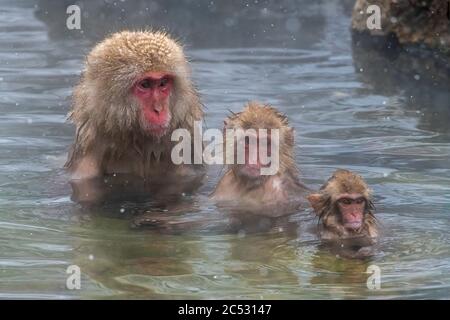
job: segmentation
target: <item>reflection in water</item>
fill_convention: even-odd
[[[152,288],[150,284],[152,280],[159,281],[160,278],[182,277],[193,273],[192,266],[184,259],[188,258],[192,259],[200,255],[198,245],[195,241],[186,240],[181,245],[177,239],[162,236],[154,237],[150,235],[144,235],[138,232],[130,236],[127,226],[116,219],[102,218],[97,217],[91,220],[89,228],[82,231],[87,234],[74,243],[75,255],[73,263],[77,264],[89,277],[110,290],[110,292],[101,292],[100,295],[112,295],[119,297],[135,298],[137,297],[158,298],[158,287]],[[85,297],[89,297],[96,292],[87,292]],[[180,294],[179,298],[184,297]],[[189,296],[187,292],[185,297]]]
[[[197,191],[202,185],[204,181],[204,174],[179,177],[167,175],[164,180],[160,179],[147,179],[127,174],[113,174],[98,178],[74,180],[70,180],[70,184],[72,188],[72,193],[71,200],[84,206],[96,206],[105,203],[117,203],[121,201],[132,201],[141,202],[149,200],[156,202],[164,203],[169,199],[172,206],[181,200]]]
[[[175,2],[147,2],[154,26],[167,26],[186,41],[188,53],[193,62],[193,74],[206,107],[206,126],[220,129],[228,110],[238,111],[246,101],[256,99],[276,105],[287,115],[296,131],[297,163],[307,186],[318,187],[337,167],[359,172],[374,189],[377,216],[384,227],[380,246],[370,259],[348,259],[321,245],[314,230],[317,222],[309,209],[275,220],[252,216],[239,216],[234,220],[206,200],[221,175],[220,168],[210,167],[205,184],[195,193],[154,202],[120,201],[102,206],[82,209],[70,200],[71,188],[62,169],[75,130],[65,122],[72,87],[78,80],[84,55],[95,41],[111,29],[132,25],[148,24],[149,16],[139,17],[144,1],[104,2],[85,1],[83,34],[78,36],[65,30],[64,2],[0,0],[4,15],[0,22],[0,144],[2,153],[0,159],[0,298],[39,298],[115,297],[164,298],[448,298],[450,283],[450,244],[448,212],[450,207],[450,138],[448,134],[448,74],[431,60],[399,54],[385,55],[353,45],[349,28],[352,2],[307,1],[259,2],[246,9],[233,1],[220,2],[212,12],[206,3]],[[182,230],[132,226],[134,218],[174,215]],[[67,265],[80,264],[83,277],[82,290],[76,292],[65,289]],[[367,290],[366,285],[368,263],[381,268],[381,290]],[[185,231],[184,224],[197,222],[201,225]]]
[[[340,259],[328,251],[318,251],[318,254],[313,257],[312,264],[316,272],[311,280],[311,284],[318,287],[328,288],[329,292],[328,298],[332,299],[337,297],[344,298],[356,298],[364,295],[368,292],[367,283],[367,279],[370,274],[367,274],[367,269],[370,264],[370,260],[352,259]],[[329,286],[330,282],[334,285]]]
[[[178,236],[135,232],[131,237],[126,228],[116,220],[106,219],[95,219],[83,231],[84,236],[75,245],[75,262],[92,279],[108,289],[108,294],[115,297],[140,298],[209,298],[213,297],[270,298],[278,289],[280,282],[288,286],[296,286],[299,281],[295,273],[282,264],[282,260],[296,258],[295,246],[286,245],[286,236],[291,240],[297,236],[281,229],[274,233],[251,235],[240,233],[238,237],[208,235],[200,236],[196,235],[184,236],[182,245]]]

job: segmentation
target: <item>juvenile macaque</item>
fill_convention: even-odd
[[[212,195],[212,199],[221,202],[227,202],[241,206],[245,209],[253,206],[264,207],[271,205],[277,208],[281,208],[277,205],[286,205],[304,198],[306,187],[300,183],[298,176],[299,173],[295,163],[293,150],[294,142],[294,133],[288,122],[287,117],[278,112],[275,108],[250,101],[243,111],[232,115],[225,120],[224,134],[225,154],[229,168],[221,179]],[[239,162],[239,148],[245,152],[241,152],[243,162]],[[236,133],[236,136],[229,135],[228,132]],[[240,129],[243,134],[238,135]],[[229,156],[231,151],[234,156]]]
[[[68,118],[76,124],[76,137],[66,164],[73,180],[101,177],[105,175],[128,174],[143,178],[149,182],[155,178],[160,177],[164,179],[195,174],[201,166],[173,164],[170,157],[172,148],[175,142],[171,142],[171,134],[174,129],[181,128],[187,129],[193,136],[194,121],[200,121],[203,115],[202,106],[190,78],[190,70],[181,46],[163,32],[126,32],[115,33],[95,46],[86,58],[86,65],[80,82],[76,87],[73,94],[73,106]],[[78,190],[82,194],[88,194],[83,190]]]
[[[218,210],[197,213],[189,218],[153,212],[139,216],[134,221],[133,226],[138,228],[145,227],[156,228],[161,231],[174,233],[197,230],[209,230],[217,233],[224,232],[241,232],[248,233],[281,230],[285,232],[291,232],[295,224],[288,220],[287,215],[298,211],[299,207],[306,202],[306,193],[308,189],[300,183],[298,176],[299,172],[295,164],[293,152],[294,140],[293,129],[289,127],[287,118],[272,107],[254,102],[250,102],[242,112],[233,114],[226,119],[223,133],[224,143],[225,160],[228,165],[227,170],[209,199],[204,199],[203,203],[217,206]]]
[[[377,223],[374,214],[374,206],[371,199],[371,191],[367,185],[361,177],[347,170],[339,170],[334,172],[332,176],[321,188],[318,193],[310,194],[308,199],[319,219],[320,225],[320,232],[322,239],[330,240],[343,239],[362,239],[361,246],[366,246],[375,243],[378,235]]]

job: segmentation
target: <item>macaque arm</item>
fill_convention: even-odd
[[[74,170],[72,171],[71,180],[77,180],[94,178],[100,176],[102,172],[100,167],[99,160],[92,154],[87,154],[77,160],[74,166]]]
[[[95,178],[91,179],[85,178],[87,179],[81,179],[71,180],[70,184],[72,188],[72,193],[71,200],[84,205],[88,205],[100,203],[104,198],[106,193],[105,186],[102,179],[97,179]]]

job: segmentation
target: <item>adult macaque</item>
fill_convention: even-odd
[[[308,196],[309,201],[320,220],[320,234],[323,239],[327,240],[350,239],[352,244],[361,247],[367,246],[375,243],[378,236],[377,222],[374,216],[374,206],[371,199],[371,191],[360,176],[349,171],[340,169],[334,172],[331,178],[323,185],[318,193],[313,193]]]
[[[288,122],[287,117],[278,112],[275,108],[250,101],[243,111],[232,115],[225,120],[224,134],[225,154],[228,161],[230,150],[234,150],[228,169],[219,182],[211,197],[220,203],[227,202],[249,210],[253,207],[262,207],[267,208],[271,206],[276,211],[282,211],[280,206],[291,205],[298,207],[299,200],[304,198],[304,193],[308,190],[299,180],[298,175],[299,173],[295,163],[293,150],[294,142],[294,133]],[[239,147],[244,149],[242,162],[238,162]],[[228,135],[228,132],[236,133],[236,136]],[[240,129],[243,134],[239,135]]]
[[[106,176],[125,174],[139,177],[148,183],[154,183],[155,179],[166,181],[175,178],[194,175],[203,171],[201,165],[174,165],[170,157],[172,148],[175,142],[171,142],[171,134],[174,129],[181,128],[187,129],[193,136],[194,122],[202,119],[203,111],[196,91],[191,81],[188,63],[180,45],[163,32],[126,32],[114,34],[95,46],[86,59],[86,66],[80,82],[75,88],[73,96],[73,108],[68,117],[76,124],[76,138],[66,164],[77,193],[89,199],[94,196],[93,186],[84,186],[82,180]]]

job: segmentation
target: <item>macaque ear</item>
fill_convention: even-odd
[[[313,194],[309,194],[307,198],[314,210],[317,215],[320,212],[322,200],[322,196],[320,193],[317,193]]]

